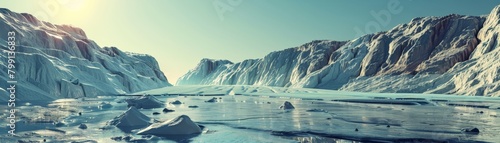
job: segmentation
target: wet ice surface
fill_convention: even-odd
[[[122,100],[130,97],[104,97],[92,99],[67,99],[59,100],[49,104],[41,103],[33,103],[29,106],[18,107],[18,117],[25,116],[17,123],[16,130],[18,137],[7,137],[7,127],[0,128],[0,142],[14,142],[21,140],[41,141],[45,139],[55,142],[85,141],[94,142],[115,142],[111,137],[119,137],[132,136],[136,141],[159,142],[305,142],[379,141],[399,142],[404,141],[437,142],[447,141],[454,142],[497,142],[500,138],[498,134],[500,130],[499,105],[498,100],[486,101],[481,101],[430,99],[387,99],[374,97],[354,98],[357,99],[333,98],[326,99],[316,98],[297,98],[270,96],[246,95],[236,95],[234,96],[217,96],[217,102],[204,102],[213,98],[213,96],[162,96],[156,97],[165,103],[165,107],[176,111],[163,114],[163,108],[145,109],[139,109],[142,113],[156,120],[163,121],[171,119],[181,115],[187,115],[198,124],[205,126],[205,130],[202,134],[191,136],[161,137],[140,136],[135,134],[138,130],[125,132],[115,127],[104,128],[107,122],[127,110],[127,103]],[[296,109],[290,110],[278,109],[286,101],[290,101]],[[460,130],[464,128],[478,128],[481,132],[477,134],[464,133]],[[89,129],[82,130],[77,127],[83,123],[87,125]],[[102,108],[103,103],[110,103],[112,107]],[[176,100],[180,100],[184,104],[169,104]],[[0,114],[2,119],[6,119],[5,111]],[[57,128],[53,121],[61,122]],[[2,120],[0,124],[5,125],[7,120]],[[425,101],[432,104],[417,104]],[[188,108],[196,104],[199,108]],[[4,111],[6,106],[0,106]],[[152,114],[159,111],[159,115]],[[480,108],[485,106],[489,108]]]

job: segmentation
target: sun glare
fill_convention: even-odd
[[[61,5],[69,11],[74,11],[74,12],[78,11],[82,11],[85,7],[85,5],[89,2],[91,1],[81,0],[60,0]]]
[[[93,13],[92,6],[92,2],[94,2],[95,1],[87,0],[58,0],[59,11],[54,18],[58,19],[62,21],[72,21],[75,23],[83,24],[80,22],[84,21],[88,21],[87,20]],[[79,26],[83,26],[78,24],[77,24]]]

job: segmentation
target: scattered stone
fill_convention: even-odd
[[[461,130],[463,131],[461,132],[472,134],[479,134],[480,132],[478,128],[465,128]]]
[[[219,97],[219,99],[222,99],[222,97]]]
[[[271,104],[271,102],[267,102],[267,104]]]
[[[217,102],[217,98],[213,97],[215,98],[213,98],[209,100],[205,101],[206,102],[212,103]]]
[[[288,101],[286,101],[278,108],[281,109],[287,110],[290,109],[295,109],[293,105]]]
[[[389,128],[392,126],[388,125],[385,127]]]
[[[165,108],[162,110],[164,113],[173,112],[176,110],[167,109],[169,108]]]
[[[154,112],[151,114],[155,115],[159,115],[161,113],[157,112]]]
[[[83,124],[80,124],[78,128],[83,129],[87,129],[87,125],[82,123]]]
[[[355,130],[357,133],[359,131],[357,127]]]
[[[99,107],[103,109],[107,109],[112,108],[112,105],[109,103],[102,102],[99,106]]]
[[[326,118],[327,120],[331,120],[331,118]]]
[[[124,141],[128,141],[127,142],[132,140],[132,137],[130,136],[126,136],[122,138]]]
[[[188,106],[188,108],[198,108],[200,106],[194,105],[192,106]]]
[[[177,104],[182,104],[182,102],[178,100],[173,101],[175,102],[170,102],[170,104],[174,104],[179,105]]]
[[[43,142],[46,142],[46,139],[43,139]]]
[[[115,141],[122,141],[123,137],[119,136],[117,137],[112,137],[111,139]]]
[[[80,112],[77,114],[80,116],[83,114]]]

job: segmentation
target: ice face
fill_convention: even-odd
[[[252,60],[254,59],[246,60],[240,63],[235,63],[223,60],[215,60],[205,59],[201,60],[197,67],[179,79],[176,85],[216,84],[224,85],[228,84],[247,85],[252,85],[285,86],[293,84],[297,82],[307,74],[318,70],[329,62],[331,54],[344,44],[347,42],[325,41],[318,40],[310,43],[308,43],[296,48],[287,49],[271,53],[262,59]]]
[[[225,62],[205,59],[201,61],[197,67],[187,73],[178,80],[178,85],[247,85],[312,88],[333,89],[368,92],[430,93],[487,96],[500,96],[500,84],[498,74],[500,67],[498,60],[499,28],[500,9],[498,6],[486,17],[457,15],[453,14],[441,17],[426,17],[416,18],[405,24],[401,24],[388,31],[365,35],[356,39],[343,42],[322,40],[314,41],[297,47],[271,53],[260,59],[252,59],[237,63]]]
[[[51,100],[59,98],[67,98],[94,97],[98,95],[102,95],[121,94],[166,86],[170,85],[164,75],[159,69],[158,64],[154,58],[148,55],[144,55],[124,52],[115,47],[108,47],[102,48],[89,38],[82,29],[76,27],[65,25],[55,25],[44,21],[40,21],[34,16],[25,13],[21,14],[13,12],[7,9],[3,9],[0,20],[0,31],[5,32],[15,32],[17,47],[15,51],[15,57],[16,63],[22,63],[16,65],[17,95],[17,100]],[[0,69],[7,72],[7,66],[5,62],[8,58],[7,54],[0,54]],[[0,35],[0,48],[3,50],[8,50],[7,37]],[[7,81],[7,75],[3,73],[0,76],[1,81]],[[9,86],[3,82],[0,85],[3,88]],[[3,95],[0,100],[6,100]]]

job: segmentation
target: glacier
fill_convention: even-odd
[[[195,69],[191,70],[185,75],[179,78],[177,85],[206,84],[238,84],[249,85],[253,84],[258,85],[281,86],[289,86],[297,83],[294,82],[312,72],[319,70],[323,65],[328,64],[331,55],[334,51],[346,43],[345,42],[327,41],[323,41],[317,40],[299,47],[271,53],[264,58],[260,59],[254,59],[246,60],[240,63],[235,64],[229,61],[225,60],[202,59],[201,61]]]
[[[204,59],[193,69],[178,79],[176,85],[245,85],[314,88],[368,92],[428,93],[439,94],[453,94],[475,96],[500,96],[500,76],[496,76],[500,69],[498,59],[500,52],[498,48],[500,16],[500,6],[496,6],[488,16],[471,16],[452,14],[441,17],[418,17],[413,19],[408,23],[398,25],[387,31],[370,34],[348,41],[317,40],[296,47],[270,53],[263,58],[246,60],[236,63],[225,60]]]
[[[39,20],[32,15],[25,13],[17,13],[1,7],[0,12],[0,46],[3,52],[0,56],[0,70],[6,72],[0,72],[0,79],[5,82],[8,78],[7,71],[7,32],[12,31],[16,33],[16,68],[15,66],[17,84],[16,87],[16,100],[49,100],[61,98],[95,97],[98,95],[113,95],[122,94],[167,86],[171,85],[159,67],[158,63],[152,56],[122,51],[115,47],[105,47],[101,48],[97,43],[87,37],[85,33],[82,29],[73,26],[65,25],[57,25]],[[7,83],[1,81],[0,86],[1,94],[5,94],[5,88],[9,86]],[[7,100],[8,96],[0,96],[0,100]]]

